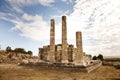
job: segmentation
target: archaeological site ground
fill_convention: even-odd
[[[33,66],[33,67],[28,66],[24,67],[26,66],[20,66],[13,64],[0,64],[0,80],[120,80],[120,70],[116,69],[112,66],[101,66],[95,70],[89,73],[82,72],[76,71],[60,70],[45,69],[38,67]]]

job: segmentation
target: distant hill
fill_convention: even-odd
[[[104,61],[120,61],[120,56],[106,56],[105,58],[104,56]]]
[[[104,59],[113,58],[120,58],[120,56],[104,56]]]

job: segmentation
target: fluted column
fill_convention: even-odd
[[[82,32],[76,32],[76,41],[77,53],[76,52],[74,61],[75,65],[83,65],[83,60],[82,62],[83,57],[83,53],[82,42]]]
[[[55,23],[54,19],[51,19],[51,23],[50,32],[50,52],[48,54],[48,61],[53,62],[51,63],[55,62]]]
[[[68,59],[67,46],[67,31],[66,20],[66,16],[62,16],[62,63],[68,63]]]

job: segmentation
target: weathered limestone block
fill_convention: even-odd
[[[56,56],[56,62],[61,62],[62,58],[62,46],[61,45],[57,45]]]
[[[92,56],[87,54],[86,55],[84,51],[83,60],[84,58],[84,63],[85,65],[89,65],[92,59]]]
[[[43,60],[44,56],[43,52],[43,48],[39,48],[39,59],[42,60]]]
[[[3,55],[4,56],[5,55],[5,51],[4,50],[0,50],[0,57],[1,59]]]
[[[68,48],[68,60],[69,62],[73,62],[73,54],[74,46],[73,45],[69,45]]]
[[[47,60],[50,48],[49,46],[43,46],[43,55],[44,55],[43,59],[44,61],[48,61],[48,58]]]

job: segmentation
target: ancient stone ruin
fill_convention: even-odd
[[[32,62],[37,60],[38,62],[38,56],[34,56],[31,54],[24,54],[20,52],[8,51],[4,50],[0,50],[0,63],[7,63],[12,64],[10,63],[15,64],[17,64],[22,62],[25,61],[29,62],[32,61]]]
[[[69,70],[82,71],[89,72],[97,68],[102,64],[101,61],[97,60],[91,60],[91,57],[93,56],[85,54],[85,52],[83,52],[82,43],[82,32],[78,31],[77,33],[76,31],[76,49],[73,44],[68,44],[67,39],[67,31],[66,20],[66,16],[62,16],[62,44],[55,44],[55,23],[54,19],[51,19],[50,24],[51,25],[50,30],[50,45],[43,46],[43,48],[39,48],[39,59],[37,60],[25,60],[21,63],[20,64],[20,65],[37,66],[42,68],[57,69]]]
[[[90,64],[91,60],[91,56],[86,54],[83,52],[82,43],[82,32],[78,31],[80,32],[76,32],[76,47],[75,49],[74,45],[70,44],[68,44],[67,39],[67,27],[66,16],[62,16],[62,44],[57,44],[56,46],[55,41],[55,20],[53,19],[51,19],[50,24],[51,25],[50,30],[50,45],[43,46],[43,48],[39,48],[39,59],[43,61],[47,62],[51,64],[56,63],[68,64],[77,65],[83,65],[85,66]]]

